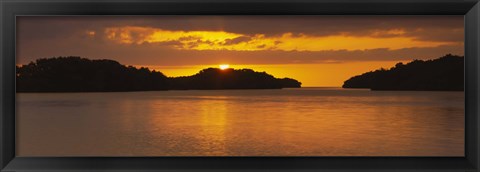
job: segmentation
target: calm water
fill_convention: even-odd
[[[303,89],[263,90],[203,91],[168,91],[146,92],[103,93],[17,93],[17,140],[19,156],[205,156],[380,156],[464,156],[464,92],[402,92],[333,89]]]

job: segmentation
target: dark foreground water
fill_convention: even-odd
[[[17,93],[17,155],[22,156],[210,156],[449,156],[464,156],[464,92],[406,92],[307,88],[297,89],[264,90],[176,91],[106,93]]]

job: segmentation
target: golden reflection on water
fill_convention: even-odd
[[[227,104],[226,100],[217,100],[215,101],[200,101],[198,106],[200,111],[201,118],[200,122],[201,128],[200,132],[203,133],[198,135],[202,136],[199,139],[200,145],[202,145],[204,150],[214,150],[212,151],[208,151],[215,155],[221,154],[225,152],[225,132],[227,124],[226,118],[228,113],[227,108]]]
[[[21,156],[464,156],[464,111],[463,92],[376,92],[360,90],[288,89],[281,90],[188,91],[146,92],[120,93],[96,93],[79,95],[75,94],[20,94],[18,113],[18,147],[17,154]]]

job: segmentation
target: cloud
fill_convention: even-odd
[[[406,32],[411,36],[430,41],[463,41],[463,32],[464,23],[463,16],[457,16],[253,16],[172,16],[158,17],[158,16],[146,18],[131,23],[127,18],[122,22],[127,22],[133,25],[146,27],[161,28],[168,30],[198,30],[221,31],[251,35],[262,33],[267,36],[280,35],[289,32],[295,34],[303,33],[316,36],[336,35],[342,33],[352,36],[361,36],[369,35],[376,30],[393,30],[400,29]],[[432,30],[437,30],[440,34],[430,35]],[[462,32],[455,32],[457,29]]]
[[[265,34],[258,34],[250,35],[220,31],[178,31],[166,30],[159,28],[132,26],[125,26],[123,27],[110,27],[105,29],[106,38],[117,43],[124,44],[164,43],[173,41],[179,43],[172,46],[174,48],[180,50],[218,50],[241,51],[257,51],[268,50],[291,51],[314,51],[337,50],[364,50],[384,48],[391,50],[418,47],[436,47],[444,45],[450,45],[461,44],[461,42],[443,41],[426,41],[410,36],[404,36],[408,33],[402,29],[395,29],[383,30],[377,29],[372,31],[369,35],[353,36],[345,33],[340,34],[320,36],[305,34],[294,34],[290,32],[284,33],[280,35],[268,36]]]
[[[225,40],[224,46],[225,45],[231,45],[238,44],[244,42],[248,42],[252,40],[252,38],[248,36],[239,36],[241,37],[237,37],[233,39],[229,39]]]
[[[117,60],[125,64],[164,65],[187,65],[224,63],[259,64],[323,63],[329,62],[403,60],[436,58],[447,53],[463,55],[464,39],[463,16],[120,16],[19,16],[17,20],[17,63],[24,64],[41,57],[64,56],[75,55],[97,59],[110,59]]]
[[[463,41],[463,34],[464,20],[462,15],[452,16],[378,16],[282,16],[204,16],[198,15],[194,16],[183,15],[179,16],[23,16],[17,17],[17,31],[23,33],[19,36],[24,36],[30,39],[48,39],[66,37],[80,31],[82,32],[87,29],[101,31],[105,28],[110,27],[135,26],[157,28],[161,28],[167,30],[173,30],[188,31],[192,30],[215,31],[223,31],[248,35],[252,35],[261,33],[267,36],[280,35],[289,32],[295,34],[302,33],[317,36],[333,35],[343,33],[353,36],[369,35],[376,30],[391,30],[400,29],[408,33],[409,36],[420,38],[421,40],[438,41]]]

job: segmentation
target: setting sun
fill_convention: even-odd
[[[224,70],[229,68],[229,64],[221,64],[220,66],[219,64],[219,68],[222,70]]]

